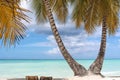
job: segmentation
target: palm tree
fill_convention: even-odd
[[[100,74],[100,72],[102,68],[104,57],[105,53],[106,43],[107,29],[109,34],[114,34],[118,27],[119,20],[118,17],[119,7],[120,1],[118,0],[75,0],[77,1],[73,1],[74,5],[73,14],[72,18],[75,23],[77,27],[80,27],[81,23],[84,23],[86,32],[91,33],[95,31],[95,26],[101,25],[102,23],[102,32],[101,43],[99,52],[98,56],[94,62],[92,64],[88,70],[91,73],[96,74]]]
[[[60,21],[65,23],[67,15],[68,15],[68,11],[67,7],[68,3],[68,0],[33,0],[33,7],[35,11],[37,16],[35,17],[37,17],[37,21],[38,23],[43,22],[49,20],[49,22],[51,26],[52,31],[58,46],[62,54],[72,70],[73,70],[75,77],[76,75],[79,76],[83,76],[87,74],[87,70],[81,65],[76,62],[69,53],[65,47],[61,38],[57,29],[54,18],[53,17],[52,11],[53,13],[54,11],[57,17],[59,21],[60,19]]]
[[[28,16],[24,14],[24,12],[28,12],[29,11],[23,8],[21,8],[19,4],[20,0],[1,0],[0,3],[1,4],[0,7],[0,40],[1,38],[5,46],[6,45],[14,45],[17,41],[18,43],[20,39],[22,39],[25,34],[25,28],[26,30],[25,26],[22,21],[24,20],[28,22],[29,20]]]
[[[100,1],[99,5],[97,6],[101,8],[99,9],[97,9],[101,11],[100,15],[101,19],[99,20],[102,20],[102,31],[101,42],[100,46],[99,53],[96,59],[92,64],[89,69],[89,71],[93,73],[94,74],[102,74],[100,73],[102,68],[102,67],[105,54],[106,46],[107,31],[108,29],[108,32],[110,35],[115,33],[118,27],[119,22],[119,18],[118,14],[119,16],[120,1],[118,0],[104,0],[106,1],[102,0],[104,1]]]

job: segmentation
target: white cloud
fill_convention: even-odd
[[[20,6],[24,8],[28,8],[28,5],[25,4],[27,4],[26,0],[22,0],[20,4]]]
[[[120,37],[120,32],[118,32],[114,35],[117,37]]]
[[[60,52],[58,48],[57,47],[50,50],[48,50],[47,54],[59,54]]]
[[[66,47],[71,54],[76,54],[81,53],[79,54],[86,55],[82,53],[88,53],[97,52],[99,48],[99,42],[95,41],[91,41],[87,40],[87,36],[88,37],[84,32],[82,33],[78,34],[80,35],[69,36],[63,35],[61,36],[64,43]],[[32,43],[30,44],[24,45],[24,47],[47,47],[45,48],[49,47],[48,51],[44,52],[47,54],[52,54],[56,55],[60,53],[60,51],[59,50],[56,42],[53,35],[49,35],[46,39],[48,40],[45,42]]]
[[[99,47],[99,42],[95,41],[91,42],[93,41],[90,41],[86,40],[85,36],[83,40],[81,38],[84,36],[82,35],[78,35],[76,36],[62,36],[63,41],[65,45],[69,52],[73,53],[71,54],[76,54],[81,53],[82,54],[83,53],[94,52],[98,51]],[[51,54],[53,53],[54,54],[59,54],[60,52],[58,49],[58,47],[53,36],[48,36],[48,38],[47,38],[52,44],[53,48],[47,52]]]
[[[48,42],[37,42],[39,43],[34,43],[23,45],[23,47],[52,47],[54,45]]]

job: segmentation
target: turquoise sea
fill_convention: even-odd
[[[73,76],[73,73],[66,62],[64,61],[66,60],[0,60],[0,77],[5,78],[13,78],[18,77],[16,78],[23,77],[24,77],[28,75],[46,76],[61,77],[69,77]],[[109,76],[120,76],[120,59],[113,59],[109,60],[105,60],[104,63],[102,71],[102,74]],[[94,61],[92,60],[76,60],[87,68],[89,67],[89,65]]]

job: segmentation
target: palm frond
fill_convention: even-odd
[[[65,23],[66,21],[66,19],[68,15],[68,0],[52,0],[54,1],[53,4],[55,5],[51,6],[53,5],[50,6],[53,7],[53,10],[57,17],[60,22]]]
[[[47,21],[47,16],[45,15],[47,15],[44,4],[42,0],[32,0],[32,5],[34,12],[35,10],[36,19],[39,25],[39,23],[42,23]]]
[[[74,3],[74,8],[72,14],[72,19],[74,23],[75,21],[75,23],[77,27],[80,27],[81,23],[84,22],[84,17],[86,5],[86,0],[76,0]]]
[[[77,27],[80,27],[82,21],[83,22],[84,22],[85,27],[84,25],[84,27],[86,31],[86,32],[91,33],[95,31],[96,26],[101,25],[103,20],[103,17],[106,16],[106,22],[109,32],[109,34],[114,34],[118,27],[119,20],[118,15],[120,7],[120,0],[76,0],[73,2],[74,7],[72,17],[72,19],[75,23]]]
[[[107,12],[107,20],[106,21],[109,33],[110,34],[114,34],[118,28],[119,20],[119,15],[118,17],[119,13],[119,9],[120,7],[118,1],[119,0],[112,1],[114,0],[111,0],[108,2],[109,8]]]
[[[92,1],[88,2],[87,6],[88,5],[88,7],[86,9],[86,11],[84,15],[85,15],[84,20],[85,18],[85,30],[89,33],[91,33],[95,31],[95,27],[98,25],[98,21],[99,17],[98,16],[99,14],[97,8],[99,3],[98,0],[93,0],[95,1],[90,2]]]
[[[5,1],[0,1],[0,3],[4,4],[2,5],[0,5],[0,31],[1,39],[2,39],[5,46],[7,45],[11,46],[9,45],[14,45],[14,44],[19,42],[21,38],[22,39],[24,37],[25,33],[26,27],[23,23],[22,21],[24,20],[25,21],[29,22],[29,17],[23,12],[27,12],[29,11],[25,9],[20,7],[19,4],[18,2],[19,2],[19,0],[4,0]],[[17,1],[18,1],[17,3],[16,1]],[[14,1],[14,5],[13,3]],[[12,7],[13,6],[15,7]]]

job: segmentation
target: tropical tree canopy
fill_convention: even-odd
[[[82,22],[85,24],[85,27],[84,27],[87,32],[90,33],[94,32],[96,26],[102,25],[101,24],[104,16],[105,18],[106,16],[106,22],[109,34],[114,34],[118,27],[119,19],[119,13],[118,15],[120,6],[119,2],[120,4],[120,0],[76,0],[71,2],[73,3],[71,4],[74,4],[74,7],[72,15],[72,19],[75,23],[77,27],[81,27],[80,26]]]
[[[17,42],[21,39],[22,39],[25,34],[26,27],[25,26],[22,21],[24,20],[28,22],[29,21],[29,17],[27,15],[26,16],[24,12],[28,12],[29,11],[23,8],[21,8],[19,4],[20,0],[0,0],[0,40],[1,38],[5,46],[6,45],[12,45]]]
[[[84,27],[86,31],[86,32],[91,33],[95,31],[97,25],[98,26],[102,26],[101,45],[100,43],[100,46],[99,53],[96,59],[89,68],[88,70],[90,73],[97,74],[101,74],[100,72],[102,68],[105,52],[106,46],[107,30],[109,34],[114,34],[116,31],[118,27],[119,21],[119,16],[120,0],[74,0],[76,1],[71,0],[74,5],[74,7],[72,15],[72,19],[75,23],[77,27],[80,27],[81,23],[84,23]]]
[[[50,0],[50,5],[52,9],[52,12],[54,12],[56,16],[59,21],[65,23],[66,21],[66,19],[68,15],[68,0]],[[47,14],[45,8],[45,4],[44,6],[43,0],[32,0],[32,6],[35,11],[36,17],[36,21],[37,19],[38,24],[41,23],[48,21],[47,20]]]

